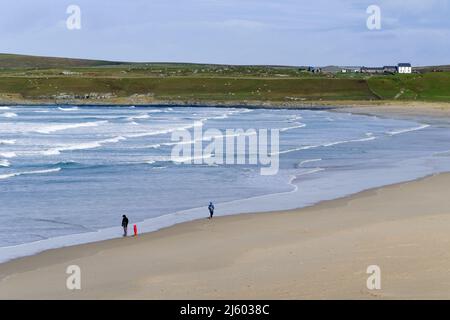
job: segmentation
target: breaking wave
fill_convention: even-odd
[[[19,176],[28,175],[40,174],[53,173],[61,171],[61,168],[57,168],[53,169],[43,170],[31,171],[19,172],[0,175],[0,180]]]
[[[38,133],[47,134],[55,132],[60,131],[85,127],[95,127],[106,123],[109,121],[99,121],[95,122],[76,123],[68,124],[63,124],[48,126],[42,128],[34,129],[33,131]]]

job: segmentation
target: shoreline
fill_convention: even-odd
[[[331,200],[325,200],[317,204],[300,209],[257,213],[247,213],[216,217],[211,222],[205,218],[181,223],[152,232],[139,235],[137,238],[132,237],[107,240],[61,248],[47,250],[36,255],[24,257],[0,264],[0,298],[50,299],[107,299],[111,298],[152,299],[166,298],[173,299],[187,299],[180,292],[174,293],[166,292],[160,296],[155,296],[156,292],[149,296],[127,292],[127,294],[119,293],[100,293],[101,286],[92,291],[71,292],[64,290],[63,285],[54,285],[54,276],[61,279],[66,277],[62,266],[69,265],[73,263],[98,268],[107,268],[104,261],[100,262],[107,251],[110,255],[107,261],[120,260],[122,256],[115,251],[133,252],[134,248],[140,252],[137,256],[132,254],[133,259],[143,259],[149,263],[148,267],[152,268],[154,262],[152,251],[147,251],[147,246],[153,247],[152,242],[162,242],[172,245],[175,252],[165,252],[164,255],[169,261],[156,263],[169,264],[173,272],[186,276],[183,271],[173,264],[184,249],[183,238],[198,238],[189,243],[204,245],[204,240],[210,240],[216,244],[220,243],[226,247],[225,251],[230,250],[225,242],[228,234],[223,234],[223,230],[217,234],[218,229],[225,224],[245,224],[244,229],[256,224],[260,227],[264,226],[266,233],[271,227],[266,221],[274,222],[274,231],[278,232],[275,239],[282,238],[284,232],[290,233],[289,229],[294,229],[298,228],[306,234],[305,242],[314,241],[306,235],[311,231],[302,222],[295,226],[290,223],[304,219],[318,226],[317,232],[324,233],[322,237],[328,237],[323,227],[337,233],[338,240],[344,230],[357,232],[361,237],[365,236],[361,232],[370,227],[375,227],[378,232],[381,225],[397,221],[426,217],[428,213],[417,211],[412,214],[403,212],[400,216],[383,213],[376,208],[372,210],[380,215],[365,215],[361,218],[362,211],[354,211],[349,209],[351,217],[347,217],[344,209],[354,202],[359,206],[372,206],[376,203],[381,207],[385,206],[389,207],[389,203],[379,203],[377,197],[380,193],[392,199],[392,193],[405,193],[406,199],[410,198],[408,189],[433,188],[436,183],[450,184],[450,173],[442,173],[414,180],[362,191],[342,198]],[[323,295],[316,291],[298,296],[293,292],[287,296],[272,293],[260,296],[244,295],[238,295],[238,299],[245,298],[282,299],[299,298],[337,298],[376,299],[383,298],[394,299],[398,297],[380,294],[372,295],[364,286],[365,282],[361,282],[357,291],[341,295],[339,288],[335,288],[332,295]],[[206,296],[201,294],[188,297],[195,299],[223,298],[228,299],[235,296],[230,295]],[[217,259],[221,260],[219,254],[224,254],[220,248],[215,252],[210,245],[206,245],[207,252]],[[250,252],[261,250],[260,246],[271,246],[271,234],[263,244],[252,243],[260,249],[246,249]],[[50,286],[36,289],[33,283],[41,283],[43,279],[50,280]],[[30,292],[16,283],[22,283],[22,276],[27,279],[24,283],[28,283],[32,279]],[[259,229],[251,228],[243,237],[250,237]],[[434,212],[430,216],[445,214],[438,209],[429,209]],[[56,269],[62,271],[53,276],[48,270]],[[420,199],[415,199],[408,209],[412,209]],[[425,197],[434,197],[419,190],[419,194]],[[234,236],[239,237],[233,229],[227,229]],[[282,245],[288,245],[291,251],[296,249],[287,242]],[[126,268],[134,269],[134,264],[126,264]],[[445,215],[450,225],[450,213]],[[352,224],[361,225],[363,229],[356,228]],[[264,254],[260,259],[265,261],[268,257]],[[445,207],[449,199],[438,207]],[[286,223],[282,221],[286,216],[290,218]],[[402,199],[401,204],[405,205],[408,200]],[[359,276],[365,278],[364,269]],[[201,271],[190,270],[196,274]],[[319,217],[315,217],[315,213],[320,213]],[[111,279],[108,276],[108,281],[116,281]],[[153,275],[157,278],[163,275]],[[206,290],[211,294],[211,288]],[[243,242],[244,248],[248,244]],[[196,236],[198,230],[201,234]],[[197,258],[193,254],[192,259]],[[350,226],[345,225],[346,221]],[[339,214],[343,215],[340,219]],[[270,264],[275,263],[271,260]],[[256,237],[261,240],[260,236]]]
[[[68,247],[113,240],[120,234],[120,227],[107,227],[92,232],[76,234],[65,235],[47,239],[0,248],[0,250],[7,257],[0,261],[0,265],[22,258],[38,255],[49,250],[53,250]],[[287,195],[294,193],[298,190],[298,186],[289,181],[288,184],[293,186],[294,190],[251,196],[253,197],[233,200],[223,203],[216,204],[231,207],[231,211],[223,216],[232,216],[250,214],[256,211],[261,212],[299,210],[319,205],[323,202],[346,198],[359,193],[387,186],[423,179],[431,174],[425,174],[417,177],[405,178],[395,182],[387,182],[383,185],[370,186],[366,188],[329,198],[320,199],[314,202],[299,206],[287,208],[265,209],[236,209],[234,204],[250,203],[258,199],[265,199]],[[145,234],[152,233],[181,224],[196,221],[203,216],[203,208],[194,207],[180,211],[168,213],[164,215],[135,222],[134,223],[138,225],[140,233]],[[344,107],[322,107],[312,110],[323,110],[333,112],[346,112],[363,115],[382,117],[392,117],[391,113],[383,109],[380,114],[374,114],[365,110],[366,106],[355,110]],[[24,249],[25,253],[19,256],[8,255],[9,251],[13,251],[17,248]],[[405,114],[400,114],[401,118],[406,119]],[[235,106],[247,108],[249,106]],[[300,107],[299,110],[305,110],[305,108]],[[434,113],[431,118],[435,119]],[[189,219],[185,217],[190,214]],[[177,218],[178,217],[184,216],[184,218]],[[423,120],[421,116],[419,120]]]
[[[305,109],[317,107],[331,108],[360,107],[386,107],[390,106],[399,107],[424,107],[428,108],[433,107],[440,109],[450,109],[450,102],[440,101],[397,100],[304,100],[286,101],[252,100],[175,100],[160,100],[156,99],[136,100],[126,97],[114,99],[105,99],[63,100],[52,100],[44,99],[40,100],[14,99],[4,99],[0,93],[0,105],[5,106],[63,106],[67,105],[80,106],[148,106],[164,105],[171,106],[175,105],[184,106],[196,106],[203,107],[214,106],[223,107],[236,106],[260,108],[294,108]]]
[[[99,268],[101,264],[106,268],[108,267],[102,262],[95,262],[104,251],[112,252],[109,261],[121,258],[119,254],[113,252],[116,251],[125,252],[130,248],[144,255],[143,260],[151,265],[152,257],[146,256],[146,252],[143,247],[148,245],[153,246],[153,241],[161,241],[165,243],[177,243],[183,247],[183,242],[180,242],[178,238],[184,236],[186,231],[189,236],[197,230],[209,232],[190,244],[201,243],[207,243],[210,239],[204,237],[206,236],[216,237],[218,235],[222,237],[224,230],[217,234],[215,229],[207,230],[208,226],[204,218],[180,223],[142,234],[136,239],[131,237],[127,239],[117,238],[92,242],[70,246],[47,250],[28,256],[17,258],[0,264],[0,294],[0,298],[12,298],[39,299],[44,298],[69,299],[73,298],[78,299],[100,299],[113,298],[158,299],[172,298],[179,299],[185,299],[191,296],[185,296],[179,291],[178,285],[173,293],[167,292],[156,292],[147,288],[139,293],[134,293],[128,288],[131,284],[135,286],[136,279],[128,278],[126,283],[121,283],[119,287],[123,286],[127,287],[126,293],[118,295],[114,295],[103,292],[101,288],[111,282],[114,289],[116,285],[113,277],[102,280],[106,282],[99,286],[94,286],[93,291],[81,293],[73,293],[65,291],[61,286],[51,286],[43,291],[39,287],[44,285],[41,278],[49,278],[51,283],[55,281],[52,274],[47,272],[42,273],[42,270],[50,270],[61,269],[61,266],[67,264],[72,261],[78,261],[89,262],[91,267]],[[311,216],[311,212],[322,211],[325,220],[327,215],[337,211],[345,215],[346,213],[338,210],[346,206],[350,203],[363,200],[386,190],[410,188],[408,186],[426,185],[431,184],[437,191],[440,187],[434,187],[436,180],[445,180],[442,184],[444,187],[439,189],[447,190],[445,186],[450,185],[450,173],[440,173],[402,182],[398,182],[353,193],[349,195],[331,200],[324,200],[312,205],[298,209],[290,210],[283,210],[259,213],[238,213],[224,216],[220,216],[214,219],[220,226],[223,224],[233,224],[244,221],[253,220],[246,228],[252,228],[252,223],[265,227],[261,225],[262,221],[267,221],[276,220],[278,224],[282,216],[308,215],[308,223],[316,224],[315,218]],[[279,287],[275,292],[273,288],[261,295],[256,295],[256,291],[251,294],[240,291],[237,295],[238,299],[242,298],[247,299],[257,298],[274,299],[285,298],[290,299],[307,298],[330,298],[339,299],[344,298],[367,299],[376,298],[395,299],[399,297],[408,297],[404,292],[400,296],[390,293],[386,295],[369,293],[360,283],[358,291],[355,291],[353,287],[340,296],[337,289],[324,295],[323,292],[308,292],[300,290],[302,288],[296,287],[297,291],[292,294],[288,293],[280,294]],[[448,118],[442,119],[436,119],[436,113],[430,111],[425,107],[412,110],[405,110],[403,106],[394,110],[383,107],[376,109],[371,109],[377,107],[359,107],[358,109],[350,108],[333,108],[325,110],[340,112],[348,112],[358,114],[372,115],[384,117],[388,117],[397,116],[403,119],[410,117],[419,117],[424,123],[427,119],[423,116],[429,117],[434,121],[445,122],[450,120]],[[219,294],[216,289],[211,292],[204,283],[202,288],[205,292],[197,291],[194,295],[194,299],[207,299],[211,298],[216,299],[235,297],[236,291],[231,295],[223,292]],[[147,277],[160,279],[156,283],[167,281],[167,275],[160,270],[156,276],[152,274],[146,274],[143,270],[139,269],[140,275]],[[27,280],[33,283],[41,283],[38,287],[32,285],[33,291],[35,288],[39,295],[35,295],[35,293],[27,293],[25,284],[20,278],[23,274]],[[177,277],[184,277],[183,272],[178,273],[169,255],[160,253],[170,261],[166,265]],[[376,224],[389,224],[391,217],[385,215],[386,220],[378,220],[373,216],[369,216],[369,220],[377,220]],[[217,255],[214,249],[207,245],[207,252],[220,261],[225,258]],[[259,262],[268,262],[271,266],[274,262],[272,259],[266,260],[264,256],[258,256]],[[343,227],[340,222],[335,220],[328,222],[324,221],[322,223],[328,228],[333,228],[327,223],[336,223],[341,227]],[[435,298],[445,298],[450,297],[441,291]],[[280,226],[284,231],[288,230],[292,227],[288,223]],[[63,271],[55,276],[61,280],[67,276]],[[408,206],[408,194],[403,201],[402,206]],[[244,267],[245,279],[252,277]],[[359,278],[366,277],[363,270],[359,270]],[[382,233],[383,231],[373,224],[367,227],[374,228]],[[428,298],[428,296],[416,295],[411,296],[415,298]],[[234,250],[228,248],[225,253],[226,259],[230,258],[226,254]],[[197,269],[189,271],[199,277]],[[195,279],[191,278],[188,280],[182,279],[191,283],[195,283]],[[223,241],[215,244],[221,245],[228,240],[222,238]],[[249,249],[251,251],[262,249],[256,244],[257,248]],[[438,201],[446,202],[445,196]],[[227,268],[228,264],[219,266],[221,268]],[[275,238],[275,240],[284,235],[278,234]],[[446,193],[441,190],[438,197],[442,197],[442,193]],[[251,286],[258,286],[258,284],[252,282]],[[8,288],[12,293],[10,297],[8,295]],[[358,220],[359,225],[365,223],[362,221]],[[388,196],[388,199],[395,200],[397,199]],[[312,253],[316,260],[320,258]],[[372,205],[379,205],[377,200]],[[227,288],[230,292],[234,290],[233,288]],[[271,243],[267,242],[266,245],[271,247]],[[315,239],[306,239],[305,241],[312,241]],[[269,282],[273,287],[273,282],[271,279]],[[6,284],[6,289],[2,289],[4,284]],[[419,214],[420,219],[425,218]],[[190,257],[184,257],[189,261]],[[201,270],[203,266],[197,266]],[[174,285],[169,281],[170,286]],[[432,196],[427,194],[423,196]],[[307,219],[301,217],[298,219]],[[139,245],[139,248],[133,248]],[[289,250],[295,250],[294,247]],[[288,285],[286,281],[283,284]],[[236,237],[241,236],[235,234]],[[124,270],[128,270],[126,266]],[[133,266],[130,270],[134,270]],[[207,290],[208,294],[204,294]],[[214,264],[214,262],[208,262]]]
[[[355,114],[377,116],[381,117],[392,116],[405,120],[417,117],[429,118],[433,121],[450,122],[450,102],[405,101],[385,100],[377,100],[371,101],[363,100],[359,101],[351,100],[319,101],[293,101],[285,102],[263,101],[187,101],[183,100],[177,101],[157,101],[159,100],[142,102],[125,99],[118,101],[108,101],[102,102],[94,101],[30,101],[26,100],[20,101],[14,101],[2,100],[0,97],[0,106],[11,107],[33,107],[40,106],[47,107],[66,106],[89,107],[157,107],[172,107],[176,106],[199,107],[234,108],[263,109],[281,109],[304,110],[321,110],[337,112],[347,112]],[[442,119],[443,116],[448,119]]]
[[[120,235],[122,231],[121,227],[108,227],[91,232],[71,234],[5,247],[0,247],[0,252],[7,257],[0,261],[0,267],[5,264],[21,259],[36,256],[49,251],[116,240],[121,238]],[[347,198],[358,195],[362,193],[381,188],[425,179],[436,174],[446,174],[444,173],[438,173],[430,174],[416,178],[407,179],[392,183],[386,183],[385,185],[366,188],[358,191],[335,197],[328,199],[327,198],[293,208],[286,209],[281,207],[274,209],[264,209],[257,212],[257,209],[243,209],[240,205],[244,204],[244,208],[246,203],[255,204],[257,200],[268,203],[269,199],[287,197],[294,194],[298,191],[298,185],[291,182],[297,178],[293,175],[287,184],[294,188],[288,191],[258,195],[247,198],[237,199],[221,203],[216,203],[216,208],[224,206],[228,209],[227,213],[218,215],[216,214],[216,218],[230,217],[243,215],[264,214],[272,212],[287,212],[295,210],[302,210],[314,207],[323,203]],[[195,207],[179,211],[168,213],[163,215],[134,222],[130,224],[129,233],[135,223],[138,226],[139,236],[146,235],[187,223],[203,220],[207,216],[205,207]],[[7,252],[23,249],[21,256],[10,255],[10,259]],[[236,209],[237,205],[241,209]]]

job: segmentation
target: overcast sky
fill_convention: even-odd
[[[450,0],[248,0],[8,0],[3,0],[0,12],[0,52],[129,61],[152,61],[242,64],[313,65],[381,65],[411,62],[415,65],[450,64]],[[81,30],[68,30],[66,26],[67,8],[71,3],[81,7]],[[371,3],[381,7],[381,30],[369,30],[366,25],[367,16],[366,9]]]

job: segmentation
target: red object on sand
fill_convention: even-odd
[[[135,223],[134,228],[134,236],[137,236],[137,226]]]

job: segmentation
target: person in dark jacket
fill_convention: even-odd
[[[209,219],[212,219],[213,217],[215,207],[214,206],[212,202],[210,202],[208,208],[210,215]]]
[[[127,230],[129,221],[127,217],[125,216],[127,215],[123,215],[122,224],[123,230],[124,228],[124,232],[123,236],[126,237],[127,235]]]

